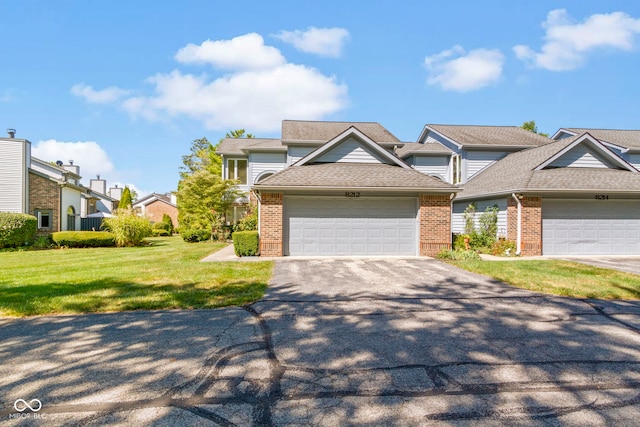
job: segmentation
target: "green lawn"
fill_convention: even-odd
[[[149,246],[130,248],[59,249],[34,251],[0,252],[0,315],[11,316],[23,316],[47,314],[101,312],[147,309],[208,308],[245,304],[259,299],[265,291],[273,266],[273,262],[250,262],[200,263],[201,258],[222,248],[225,244],[208,242],[200,243],[186,243],[178,237],[148,239]]]
[[[609,299],[640,299],[640,276],[612,270],[595,267],[579,263],[557,260],[480,261],[451,261],[452,264],[467,270],[497,279],[516,287],[544,293],[580,298]]]

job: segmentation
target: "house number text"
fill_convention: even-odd
[[[347,191],[349,192],[345,192],[345,197],[352,198],[356,198],[360,197],[360,192],[351,192]]]
[[[595,195],[595,199],[598,200],[608,200],[609,198],[609,196],[607,195]]]

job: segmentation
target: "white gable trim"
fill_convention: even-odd
[[[574,141],[538,166],[534,170],[540,171],[544,169],[563,156],[577,146],[583,144],[587,144],[591,149],[604,158],[605,162],[609,162],[614,165],[616,165],[623,169],[633,172],[638,172],[634,167],[618,156],[616,155],[601,142],[597,139],[588,133],[585,133]]]
[[[569,136],[574,136],[578,135],[576,133],[563,128],[561,128],[553,135],[552,135],[550,139],[554,140],[558,140],[559,137],[563,134],[565,134]]]
[[[578,135],[577,133],[563,128],[560,128],[550,139],[556,140],[560,140],[563,138],[558,138],[563,134],[569,135],[569,137]],[[609,142],[602,140],[598,139],[602,144],[608,147],[612,147],[614,149],[618,150],[622,153],[626,153],[626,152],[630,151],[630,148]]]
[[[382,159],[390,164],[399,166],[407,169],[411,169],[410,166],[389,152],[367,136],[355,127],[352,126],[334,138],[296,162],[291,166],[301,166],[307,163],[311,163],[325,154],[335,147],[352,137],[359,141],[364,147]]]
[[[419,143],[423,143],[424,145],[426,139],[429,132],[432,132],[438,135],[444,139],[450,142],[460,149],[462,149],[463,145],[450,138],[443,134],[430,127],[429,125],[425,125],[425,126],[419,137],[417,142]]]

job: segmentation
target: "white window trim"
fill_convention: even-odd
[[[240,185],[247,185],[249,181],[249,162],[247,158],[227,158],[225,164],[225,179],[237,180],[238,170],[237,163],[239,160],[243,160],[247,163],[246,168],[246,183],[240,183]],[[230,169],[229,166],[230,161],[235,163],[234,168],[235,176],[230,178],[229,173]]]

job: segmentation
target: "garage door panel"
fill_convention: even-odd
[[[544,200],[542,212],[543,218],[543,254],[550,255],[623,255],[627,254],[640,255],[640,202],[631,200]]]
[[[294,255],[417,255],[417,201],[413,198],[365,198],[351,199],[324,197],[311,198],[299,197],[286,197],[284,206],[285,214],[285,254]]]

